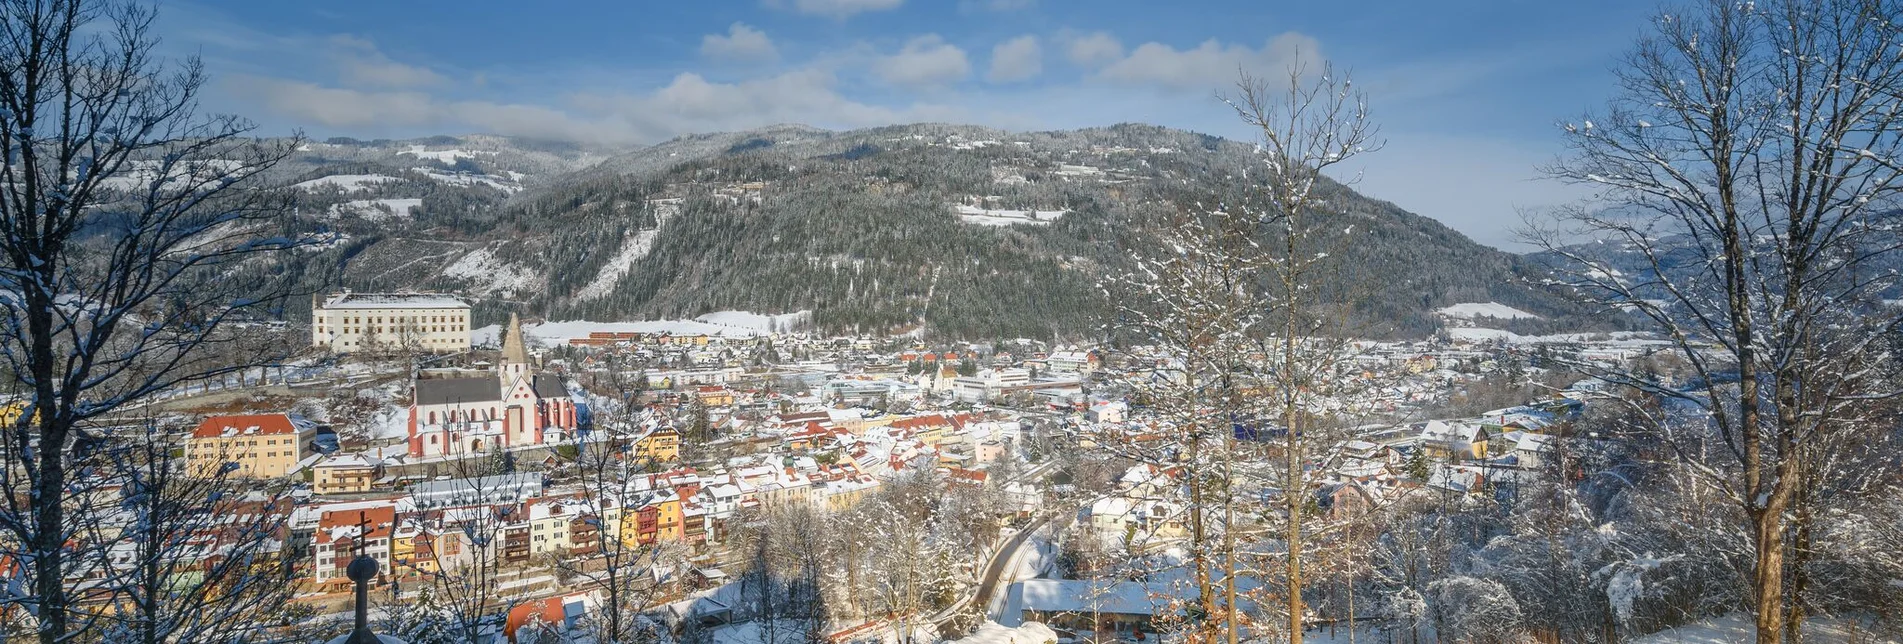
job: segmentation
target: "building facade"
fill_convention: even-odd
[[[196,476],[209,478],[218,475],[229,466],[231,475],[255,478],[277,478],[295,470],[299,462],[316,453],[312,443],[316,433],[316,424],[304,418],[283,414],[207,416],[193,432],[185,447],[185,454],[191,472]]]
[[[548,444],[572,439],[579,427],[579,410],[559,376],[534,372],[522,335],[519,320],[512,316],[504,341],[502,361],[492,376],[441,378],[422,378],[414,381],[408,424],[408,453],[414,457],[477,455],[495,450]]]
[[[312,310],[312,346],[340,353],[401,350],[437,352],[467,351],[471,345],[470,304],[455,296],[431,293],[358,293],[344,292],[320,298],[314,296]]]

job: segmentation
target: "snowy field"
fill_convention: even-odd
[[[524,334],[532,341],[543,347],[566,346],[570,339],[585,338],[596,332],[718,336],[730,338],[752,338],[772,332],[763,321],[771,319],[786,321],[801,319],[811,313],[807,312],[770,316],[737,311],[726,311],[702,316],[696,320],[629,321],[625,322],[563,321],[524,324]],[[472,343],[479,347],[500,346],[500,325],[491,325],[472,330]]]
[[[1648,334],[1639,332],[1582,333],[1568,333],[1545,335],[1522,335],[1503,330],[1483,328],[1445,328],[1445,332],[1455,341],[1474,342],[1500,341],[1510,344],[1555,344],[1592,342],[1594,338],[1604,336],[1607,340],[1598,344],[1616,347],[1635,348],[1664,345],[1666,341],[1653,338]]]
[[[399,154],[407,154],[423,159],[430,159],[449,164],[455,163],[458,159],[467,158],[474,159],[479,154],[494,154],[490,152],[471,152],[458,149],[435,151],[426,150],[426,146],[418,145],[412,145],[407,149],[399,152]]]
[[[1734,614],[1710,619],[1693,624],[1631,639],[1629,644],[1727,644],[1737,642],[1748,642],[1754,640],[1754,631],[1748,617],[1742,614]],[[1805,622],[1803,641],[1809,644],[1903,644],[1903,635],[1869,632],[1867,623],[1845,618],[1815,618]]]
[[[702,315],[695,318],[696,321],[717,325],[743,328],[763,332],[788,331],[810,324],[812,312],[808,309],[795,312],[775,315],[769,315],[740,311],[721,311]]]
[[[316,189],[326,186],[335,186],[347,192],[353,192],[367,189],[377,184],[398,181],[398,178],[377,174],[354,174],[352,175],[331,175],[294,184],[293,188],[309,190]]]
[[[397,198],[390,199],[356,200],[334,205],[331,209],[331,215],[353,214],[367,221],[378,221],[395,217],[409,217],[413,209],[421,206],[422,198]]]
[[[968,205],[957,205],[956,210],[962,220],[968,223],[989,226],[1005,226],[1021,224],[1030,225],[1049,225],[1069,212],[1068,210],[1046,211],[1004,210],[995,210],[980,208]]]
[[[449,173],[423,167],[417,167],[411,169],[430,179],[442,183],[459,186],[487,185],[511,193],[519,191],[523,188],[509,178],[495,175],[464,173]]]
[[[1540,319],[1537,315],[1495,302],[1483,303],[1460,303],[1439,309],[1435,312],[1447,317],[1461,319],[1472,319],[1480,317],[1489,317],[1503,319]]]

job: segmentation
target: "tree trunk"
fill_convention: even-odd
[[[36,578],[36,592],[39,611],[39,636],[41,644],[58,644],[66,638],[70,629],[65,577],[65,450],[68,434],[62,407],[54,406],[58,396],[54,389],[56,363],[53,346],[53,297],[36,287],[24,288],[29,310],[27,314],[31,345],[28,368],[32,370],[34,388],[33,411],[38,415],[37,478],[33,495],[34,534],[30,544]],[[51,274],[37,276],[39,284],[56,284]],[[26,450],[26,444],[16,448]]]
[[[1756,617],[1756,643],[1761,644],[1779,644],[1782,639],[1785,617],[1783,591],[1784,539],[1783,502],[1773,502],[1761,511],[1753,512],[1751,518],[1755,532],[1756,564],[1753,580],[1753,600]]]

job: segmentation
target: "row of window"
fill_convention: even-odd
[[[445,416],[446,422],[465,422],[481,420],[486,421],[491,421],[495,419],[494,409],[474,410],[464,410],[458,409],[449,411]],[[428,415],[428,424],[437,424],[437,412],[432,411]],[[477,410],[481,412],[479,419]]]
[[[217,453],[194,453],[188,454],[188,459],[193,460],[218,460],[225,459],[229,454],[222,452]],[[281,453],[277,451],[269,451],[261,454],[264,457],[277,457]],[[297,455],[292,451],[284,451],[281,455],[288,457]]]
[[[355,316],[343,318],[343,322],[347,324],[362,324],[367,322],[371,324],[390,323],[418,324],[433,323],[466,322],[465,315],[457,315],[447,316],[439,315],[435,316]]]
[[[409,327],[408,331],[423,333],[446,333],[467,332],[467,325],[439,325],[424,327]],[[355,334],[368,332],[373,334],[396,333],[403,329],[396,327],[373,326],[367,327],[356,327],[346,326],[341,329],[342,334]],[[327,329],[326,325],[318,324],[315,329],[318,334],[325,333]]]

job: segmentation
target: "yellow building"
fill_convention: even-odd
[[[624,509],[621,515],[619,536],[624,546],[630,548],[662,542],[679,542],[683,536],[683,513],[680,498],[670,492],[647,500],[640,505]]]
[[[313,466],[313,491],[318,494],[331,494],[362,493],[370,491],[372,482],[376,476],[377,467],[369,458],[360,454],[337,454],[321,461]]]
[[[638,458],[652,462],[676,462],[680,456],[679,433],[671,427],[660,427],[635,440],[634,453]]]
[[[230,475],[259,478],[276,478],[293,471],[301,460],[314,454],[311,441],[315,434],[315,425],[304,419],[282,414],[257,414],[207,417],[187,440],[185,454],[191,471],[195,476],[206,477],[216,476],[230,466]]]

